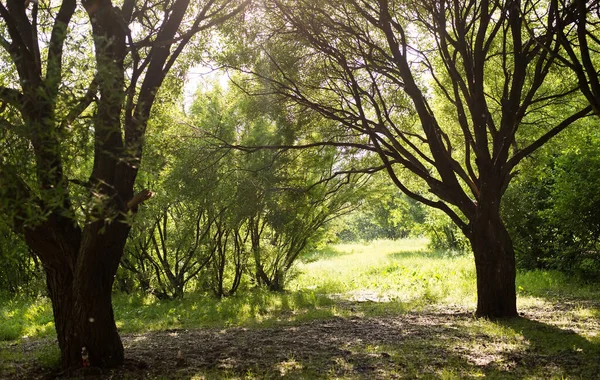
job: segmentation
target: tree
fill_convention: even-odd
[[[197,174],[173,175],[173,178],[189,177],[186,181],[196,193],[195,197],[202,198],[208,193],[215,194],[206,203],[215,219],[210,236],[215,247],[212,261],[211,286],[214,293],[220,297],[233,294],[240,285],[251,253],[254,262],[253,283],[274,290],[283,290],[287,274],[302,251],[321,235],[323,225],[331,219],[352,209],[351,199],[362,185],[359,175],[341,179],[331,175],[334,167],[341,167],[340,155],[335,148],[328,147],[312,152],[292,150],[286,152],[275,149],[255,149],[257,145],[275,145],[304,138],[298,125],[303,123],[294,116],[279,108],[277,103],[249,97],[233,88],[226,92],[217,86],[195,99],[190,109],[194,132],[201,138],[192,143],[188,141],[177,145],[189,144],[190,151],[181,155],[173,169],[174,174],[190,168]],[[213,162],[209,167],[200,163]],[[188,163],[184,157],[194,157]],[[199,144],[206,144],[201,150]]]
[[[366,182],[365,175],[357,175],[340,178],[332,175],[335,167],[344,161],[334,147],[321,148],[318,153],[310,151],[288,157],[284,154],[274,161],[279,168],[270,168],[277,173],[277,182],[260,184],[261,188],[257,189],[261,195],[257,197],[261,203],[260,211],[251,217],[249,225],[255,269],[255,280],[258,285],[263,285],[274,291],[283,291],[291,268],[303,251],[322,237],[324,226],[332,220],[350,212],[356,208],[357,195]]]
[[[506,196],[510,201],[503,204],[503,214],[515,243],[517,261],[521,267],[529,269],[542,268],[556,269],[577,276],[586,281],[596,281],[600,276],[600,218],[596,211],[600,205],[600,194],[598,190],[600,183],[600,142],[597,126],[590,121],[585,129],[572,129],[558,141],[553,142],[554,147],[543,148],[544,155],[538,155],[535,160],[530,160],[522,169],[523,175],[516,179],[514,186],[508,189]]]
[[[301,253],[322,237],[324,226],[332,220],[353,210],[361,189],[365,187],[366,177],[349,172],[342,178],[333,173],[337,170],[349,166],[352,162],[350,155],[344,155],[334,147],[322,147],[316,146],[312,149],[279,149],[282,143],[312,142],[314,131],[310,127],[313,117],[302,118],[289,112],[275,99],[256,98],[240,92],[237,87],[228,92],[229,97],[219,96],[209,103],[194,102],[192,112],[205,117],[194,120],[201,132],[214,141],[214,145],[227,152],[226,161],[236,167],[227,169],[231,174],[220,176],[222,185],[229,177],[234,181],[220,194],[235,194],[225,213],[232,215],[237,223],[243,222],[246,235],[242,241],[249,240],[254,264],[253,281],[257,286],[264,286],[273,291],[283,291],[290,271]],[[228,97],[229,101],[226,109],[218,104]],[[219,121],[206,119],[207,114]],[[233,122],[228,129],[224,125]]]
[[[44,289],[43,282],[39,280],[41,269],[39,262],[34,255],[31,255],[25,244],[5,225],[0,222],[0,297],[5,296],[9,297],[20,296],[36,296],[42,294]]]
[[[562,45],[557,42],[557,3],[544,4],[530,1],[458,1],[326,0],[322,2],[273,0],[264,2],[263,16],[243,34],[248,39],[240,42],[256,52],[239,47],[227,58],[232,66],[251,75],[262,87],[261,92],[286,98],[303,112],[311,110],[338,124],[321,144],[362,149],[379,157],[381,165],[371,169],[385,170],[397,187],[412,198],[446,213],[469,240],[475,258],[478,296],[476,315],[487,317],[511,317],[517,315],[515,280],[516,274],[514,249],[500,213],[501,200],[520,162],[574,122],[590,114],[592,107],[581,106],[579,95],[571,85],[572,74],[560,69],[555,62]],[[561,103],[560,112],[550,106]]]
[[[82,346],[88,348],[90,365],[100,367],[121,365],[124,356],[123,347],[115,325],[111,300],[111,289],[130,227],[130,215],[153,193],[147,189],[134,196],[134,186],[141,157],[146,128],[159,89],[170,71],[186,67],[175,65],[186,46],[198,42],[194,38],[199,32],[220,24],[239,13],[248,2],[233,0],[194,2],[188,0],[152,1],[125,0],[116,7],[111,0],[83,0],[83,11],[78,8],[76,0],[63,0],[59,4],[16,0],[0,1],[0,43],[4,64],[0,87],[0,118],[3,152],[0,161],[1,212],[11,221],[13,231],[23,236],[29,247],[39,258],[45,269],[63,367],[80,367]],[[78,178],[75,174],[78,163],[90,169]],[[86,149],[78,150],[75,143],[78,137]]]
[[[336,235],[343,241],[357,241],[362,240],[371,241],[377,239],[398,239],[417,236],[423,233],[423,224],[426,220],[426,210],[424,206],[400,191],[389,179],[384,173],[380,172],[371,176],[367,185],[363,190],[357,210],[342,218],[334,223],[337,228],[334,227]]]
[[[183,298],[186,285],[204,268],[209,264],[214,253],[215,248],[208,240],[211,228],[214,222],[208,218],[208,209],[192,202],[172,201],[162,206],[159,210],[154,209],[148,210],[143,217],[150,223],[142,223],[134,225],[135,233],[131,234],[126,256],[122,259],[122,265],[128,270],[135,274],[143,290],[155,295],[160,299],[168,299]],[[149,282],[151,278],[156,281],[154,285]]]
[[[600,19],[600,4],[595,1],[575,0],[571,1],[565,0],[551,0],[548,17],[556,21],[554,28],[556,32],[556,38],[563,50],[553,52],[559,62],[569,69],[575,74],[577,83],[583,95],[593,108],[596,115],[600,114],[600,79],[598,75],[598,64],[597,53],[600,46],[600,40],[598,36],[598,23]]]

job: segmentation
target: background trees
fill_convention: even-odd
[[[503,213],[515,242],[515,248],[519,265],[522,269],[557,269],[567,273],[576,275],[586,281],[596,281],[600,272],[600,258],[598,254],[598,222],[596,210],[600,200],[598,191],[599,149],[598,133],[595,123],[591,122],[578,130],[574,129],[546,148],[537,156],[523,166],[520,174],[511,188],[507,192],[507,199],[503,206]]]
[[[150,183],[157,194],[152,203],[137,213],[123,260],[124,271],[119,274],[120,289],[130,291],[137,288],[164,298],[181,298],[186,288],[212,293],[218,297],[231,296],[239,289],[257,286],[280,292],[284,289],[295,262],[306,249],[314,246],[324,235],[326,224],[335,217],[352,211],[364,190],[367,177],[353,174],[342,178],[333,175],[335,169],[344,167],[346,159],[335,148],[325,147],[317,151],[265,149],[231,149],[232,141],[244,146],[279,146],[284,139],[291,142],[307,139],[296,118],[285,118],[281,110],[260,110],[261,105],[234,89],[224,90],[215,85],[212,90],[200,89],[186,114],[173,103],[160,122],[170,126],[162,129],[151,129],[146,143],[148,152],[141,169],[141,178]]]
[[[110,0],[63,1],[58,5],[10,0],[0,3],[1,76],[0,80],[0,209],[12,232],[3,234],[10,242],[17,233],[37,257],[33,265],[18,254],[19,274],[34,269],[39,260],[46,273],[64,366],[80,365],[81,347],[87,347],[93,365],[110,366],[120,364],[124,356],[111,308],[111,289],[133,219],[139,221],[124,262],[142,288],[167,297],[180,297],[197,274],[217,296],[231,295],[247,281],[282,290],[290,268],[302,250],[315,240],[328,219],[351,210],[365,175],[385,171],[392,183],[408,197],[444,213],[471,243],[478,275],[478,315],[493,317],[516,316],[514,248],[501,211],[501,202],[521,162],[574,122],[597,112],[596,34],[597,4],[580,1],[542,4],[527,1],[401,2],[388,0],[266,1],[244,21],[228,28],[236,33],[224,59],[244,74],[234,79],[248,97],[230,98],[217,92],[191,107],[191,121],[181,112],[168,119],[169,108],[154,106],[176,93],[192,60],[180,60],[188,44],[201,51],[205,46],[196,35],[239,14],[247,3],[227,0],[195,4],[188,0],[156,1],[126,0],[115,7]],[[532,216],[552,227],[539,237],[536,229],[518,242],[540,249],[541,262],[554,262],[575,256],[581,268],[596,265],[597,220],[590,211],[598,205],[589,184],[595,182],[595,137],[559,157],[549,157],[545,164],[554,180],[544,183],[516,183],[534,194],[539,210]],[[189,125],[150,137],[145,130],[153,117],[157,126],[180,118]],[[154,207],[136,214],[141,203],[154,194],[149,190],[133,191],[146,185],[160,192]],[[373,213],[381,226],[394,220],[388,206]],[[144,145],[158,151],[141,164]],[[5,275],[1,279],[16,290],[20,281]],[[520,213],[505,206],[505,214],[517,221]],[[446,240],[455,240],[454,230],[442,227]],[[556,255],[557,247],[569,247],[569,255]],[[149,168],[138,176],[142,164]],[[522,200],[514,193],[514,205]]]
[[[44,284],[40,277],[42,275],[40,266],[35,256],[30,253],[26,245],[9,229],[4,225],[0,223],[0,296],[9,297],[18,294],[22,296],[35,296],[43,291]]]
[[[360,200],[356,210],[334,222],[333,231],[343,241],[369,241],[377,239],[398,239],[417,236],[437,229],[432,225],[430,229],[426,224],[428,211],[423,205],[402,193],[389,179],[384,173],[378,173],[371,176],[367,187],[368,189]]]

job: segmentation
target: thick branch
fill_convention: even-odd
[[[135,195],[132,199],[127,202],[127,209],[136,212],[138,208],[138,206],[155,195],[155,193],[147,189],[145,189]]]
[[[502,170],[504,176],[508,175],[513,168],[524,158],[528,156],[570,125],[576,121],[584,117],[589,116],[593,109],[591,105],[572,115],[564,120],[528,146],[515,154],[505,165]]]
[[[76,0],[63,0],[52,30],[50,40],[48,47],[48,59],[45,82],[48,90],[50,99],[55,99],[62,76],[62,60],[65,38],[66,40],[68,25],[74,13],[76,6]]]
[[[18,90],[6,87],[0,86],[0,101],[5,102],[16,108],[21,113],[23,109],[24,98],[23,94]]]

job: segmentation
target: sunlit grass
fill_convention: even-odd
[[[517,285],[520,296],[529,296],[549,298],[557,297],[575,299],[593,299],[598,296],[598,291],[597,287],[582,284],[569,278],[566,274],[552,270],[535,270],[520,272],[517,277]]]
[[[455,253],[433,252],[427,249],[427,241],[423,239],[411,239],[397,242],[384,240],[363,244],[340,244],[328,248],[327,255],[321,260],[300,264],[299,269],[301,273],[295,281],[289,286],[293,289],[314,289],[317,293],[338,295],[343,298],[370,301],[383,301],[394,300],[415,305],[440,302],[472,306],[475,302],[475,273],[473,261],[469,254]]]
[[[288,356],[272,368],[252,367],[241,378],[291,377],[308,378],[353,378],[371,363],[379,363],[381,378],[394,377],[397,371],[405,378],[424,378],[456,379],[481,377],[504,378],[516,368],[520,371],[517,378],[594,378],[600,370],[596,363],[600,353],[600,337],[598,327],[600,290],[573,281],[563,274],[552,271],[520,272],[517,277],[518,307],[525,317],[506,321],[495,321],[471,318],[467,312],[452,314],[454,309],[474,311],[476,299],[476,281],[473,257],[468,253],[430,251],[424,239],[411,240],[332,245],[303,257],[286,292],[271,292],[260,289],[244,291],[231,297],[216,299],[211,294],[188,293],[183,300],[163,301],[153,296],[118,294],[112,297],[116,320],[120,333],[141,333],[149,331],[177,329],[244,327],[257,328],[298,324],[307,321],[340,317],[349,319],[396,315],[413,312],[401,324],[417,330],[409,338],[386,344],[365,344],[359,340],[343,347],[344,356],[314,358],[314,362]],[[30,338],[55,337],[51,304],[46,297],[30,300],[4,300],[0,305],[0,374],[10,376],[22,370],[24,363],[34,362],[43,369],[58,365],[59,351],[53,339],[42,340],[29,352],[13,350],[14,341],[36,342]],[[240,378],[240,374],[213,368],[198,374],[198,378]],[[552,359],[567,356],[574,364],[555,367]],[[432,322],[426,320],[439,311],[444,313]],[[317,372],[319,368],[327,368],[327,373]],[[520,358],[527,358],[530,362],[519,362]]]
[[[55,335],[52,308],[49,299],[43,297],[30,300],[21,300],[17,299],[9,300],[0,303],[0,317],[2,320],[0,323],[0,341],[9,341],[18,339],[22,337],[40,337],[51,336]]]
[[[365,243],[331,245],[303,257],[296,269],[297,275],[288,285],[288,291],[280,293],[257,289],[244,292],[218,300],[209,294],[187,294],[183,300],[161,301],[152,296],[119,294],[114,296],[113,303],[117,325],[122,333],[182,328],[246,326],[269,326],[279,323],[295,323],[308,320],[350,315],[370,316],[419,310],[429,305],[452,305],[474,311],[476,303],[476,279],[473,259],[471,253],[441,252],[428,250],[426,239],[408,239],[399,241],[382,240]],[[599,299],[600,292],[592,287],[572,282],[562,273],[551,271],[533,271],[518,273],[517,282],[519,309],[549,309],[557,297],[579,300]],[[51,337],[55,334],[51,305],[47,297],[31,300],[7,300],[0,304],[0,341],[11,341],[26,337]],[[600,312],[597,307],[583,304],[561,316],[567,320],[574,318],[599,318]],[[350,311],[338,301],[360,301]]]
[[[182,300],[166,301],[155,300],[150,303],[142,297],[129,295],[117,295],[114,299],[114,306],[117,325],[122,332],[134,332],[180,328],[217,327],[249,326],[258,325],[266,326],[281,322],[283,323],[329,317],[336,315],[334,300],[324,295],[319,295],[312,291],[303,291],[280,293],[269,292],[265,290],[257,289],[218,300],[209,295],[199,294],[191,294]]]

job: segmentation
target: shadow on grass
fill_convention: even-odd
[[[524,357],[528,359],[518,364],[529,366],[533,365],[551,368],[555,366],[553,376],[565,378],[572,378],[591,379],[600,377],[600,342],[591,341],[571,330],[561,329],[555,326],[526,318],[517,318],[495,322],[501,325],[507,327],[521,334],[529,344]]]
[[[519,333],[529,342],[528,352],[535,356],[535,360],[547,365],[554,364],[562,371],[556,374],[564,377],[588,379],[597,378],[600,374],[600,342],[591,341],[571,330],[559,328],[555,326],[525,318],[516,318],[511,320],[499,321],[498,323]]]
[[[261,289],[255,289],[251,291],[246,291],[227,298],[217,299],[208,295],[192,295],[182,300],[160,301],[144,304],[134,297],[116,297],[114,304],[115,314],[118,326],[121,331],[133,333],[169,329],[209,327],[225,327],[267,325],[282,322],[290,322],[332,317],[334,315],[331,306],[335,302],[324,295],[316,294],[312,291],[280,292],[271,292]]]
[[[411,312],[365,317],[359,309],[364,303],[347,306],[356,309],[356,313],[342,317],[328,315],[326,319],[301,321],[297,318],[293,324],[284,323],[247,325],[236,327],[197,328],[187,330],[183,328],[123,335],[127,359],[146,363],[147,367],[138,369],[128,366],[104,374],[116,378],[217,379],[230,377],[249,378],[351,378],[365,379],[380,378],[433,378],[458,379],[479,377],[498,378],[596,378],[600,372],[599,361],[600,348],[598,342],[591,342],[576,333],[547,324],[523,318],[495,321],[475,319],[468,312]],[[226,309],[236,303],[260,305],[247,309],[249,313],[268,313],[265,295],[255,294],[235,300],[230,306],[213,304],[207,314],[226,316],[232,313]],[[296,304],[304,303],[309,295],[290,295],[279,301],[288,303],[291,311]]]
[[[177,333],[159,332],[144,335],[144,340],[128,338],[127,343],[130,357],[148,360],[150,373],[160,376],[168,374],[173,378],[221,378],[225,377],[264,378],[431,378],[457,379],[478,377],[501,378],[595,378],[599,372],[597,357],[599,346],[574,333],[538,322],[525,319],[492,322],[473,319],[468,313],[409,313],[394,317],[365,318],[354,316],[312,321],[291,326],[280,325],[256,328],[232,328],[221,330],[206,329],[183,331]],[[185,366],[177,365],[177,352],[185,358]],[[157,347],[161,348],[149,355],[147,347]]]

